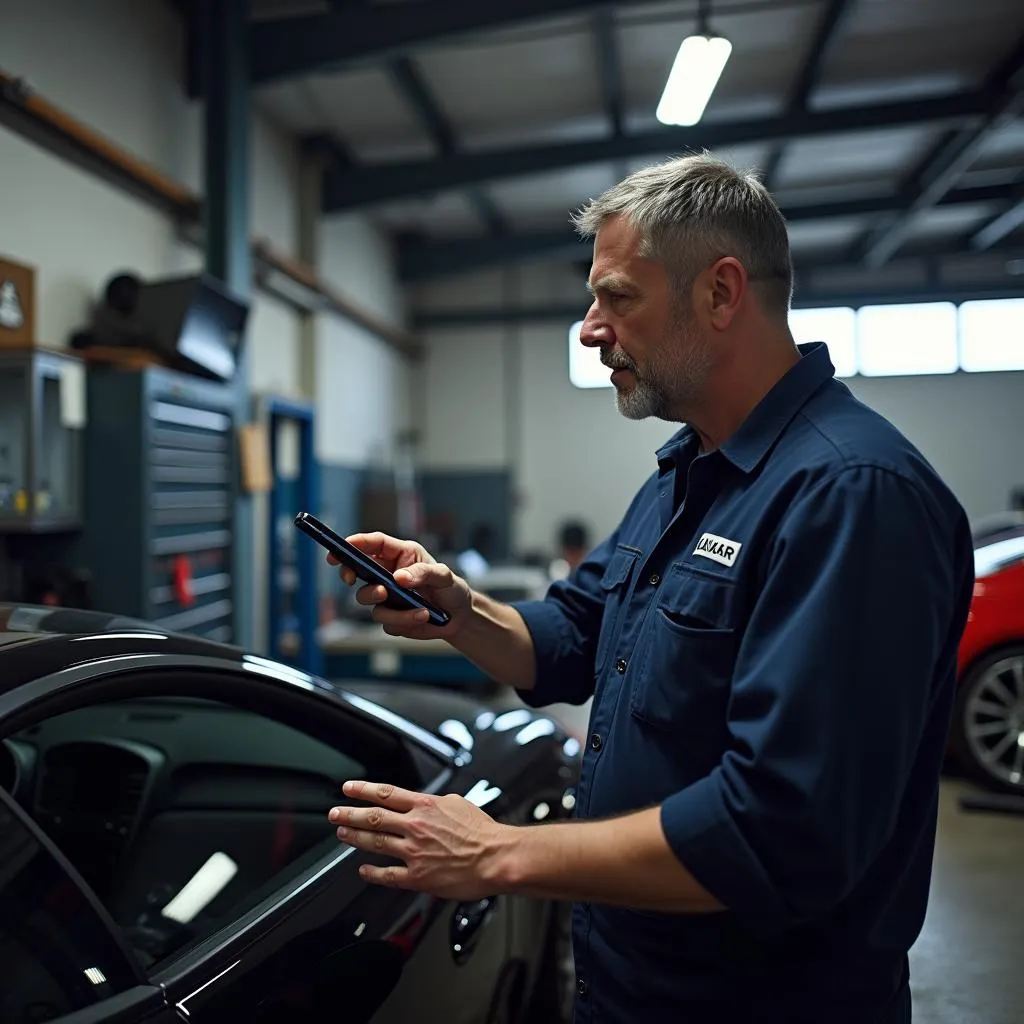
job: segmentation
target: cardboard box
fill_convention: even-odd
[[[35,268],[0,257],[0,348],[25,348],[35,345]]]

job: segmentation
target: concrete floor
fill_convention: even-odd
[[[957,800],[968,788],[960,781],[948,780],[943,785],[931,899],[924,929],[911,954],[911,979],[914,1007],[913,1024],[1021,1024],[1024,1020],[1024,817],[961,811]]]

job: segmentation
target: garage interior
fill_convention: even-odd
[[[312,675],[491,693],[490,681],[441,641],[407,642],[383,635],[291,521],[310,510],[343,535],[369,529],[417,539],[485,591],[503,599],[540,595],[572,566],[572,548],[592,546],[612,532],[673,425],[622,420],[597,353],[578,344],[592,247],[575,237],[569,214],[632,171],[683,152],[709,151],[761,176],[787,217],[797,276],[791,323],[796,341],[826,340],[837,372],[858,398],[890,419],[933,463],[968,512],[982,564],[998,567],[1024,534],[1024,11],[1022,0],[543,0],[466,4],[453,0],[2,0],[0,25],[0,602],[103,610],[238,647]],[[1008,1024],[1022,1019],[1024,922],[1024,579],[999,614],[1018,623],[993,677],[964,664],[961,756],[948,759],[928,920],[911,957],[915,1020],[921,1024]],[[662,124],[658,107],[681,41],[695,33],[725,37],[732,50],[705,109],[685,124]],[[582,741],[587,707],[551,711]]]

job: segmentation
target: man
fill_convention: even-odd
[[[637,172],[586,207],[576,219],[582,233],[596,236],[582,343],[601,348],[623,415],[687,423],[657,454],[657,469],[637,494],[616,531],[542,601],[506,607],[477,594],[416,545],[373,534],[354,541],[451,613],[451,624],[436,632],[415,612],[373,611],[388,632],[413,637],[442,636],[495,679],[513,685],[531,705],[594,699],[576,806],[581,821],[526,828],[505,827],[457,796],[429,797],[357,781],[345,789],[375,806],[332,810],[341,840],[395,857],[395,866],[364,868],[368,880],[466,899],[502,891],[573,900],[578,1021],[902,1024],[910,1019],[907,955],[924,919],[935,833],[938,784],[954,692],[955,657],[973,586],[972,549],[965,513],[915,448],[836,380],[825,345],[795,346],[786,323],[793,276],[784,220],[762,184],[707,156],[676,160]],[[384,594],[364,587],[359,599],[376,604]]]

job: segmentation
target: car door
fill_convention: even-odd
[[[158,987],[146,982],[107,915],[67,861],[5,791],[0,788],[0,1020],[10,1024],[60,1020],[69,1024],[99,1024],[103,1022],[167,1024],[178,1019]]]
[[[40,776],[26,791],[32,813],[60,836],[60,842],[85,858],[84,868],[99,885],[117,883],[101,896],[144,968],[143,980],[161,989],[177,1017],[200,1024],[238,1017],[271,1023],[293,1016],[307,1024],[338,1019],[341,1006],[346,1022],[367,1021],[392,990],[439,911],[438,901],[412,893],[366,886],[357,873],[363,853],[339,844],[325,814],[350,771],[319,766],[350,734],[364,770],[394,771],[397,783],[420,789],[443,784],[450,774],[441,755],[417,750],[383,716],[376,722],[318,691],[315,682],[254,659],[248,673],[226,659],[178,658],[159,670],[152,659],[123,656],[66,669],[60,680],[33,686],[33,696],[49,690],[44,716],[5,697],[3,734],[21,748],[33,748]],[[298,856],[263,874],[208,925],[169,909],[201,879],[210,884],[210,863],[233,862],[239,878],[251,864],[253,841],[220,850],[252,825],[253,811],[230,803],[239,792],[242,803],[278,792],[284,775],[293,785],[293,808],[273,830],[273,841],[255,842],[269,857],[281,836],[301,832],[307,838]],[[127,792],[149,796],[167,788],[168,762],[180,754],[189,763],[172,787],[178,804],[155,803],[143,822],[116,813]],[[85,803],[93,816],[87,832],[71,828]],[[309,742],[295,756],[282,736]],[[93,798],[113,787],[119,792],[100,807]],[[126,767],[134,758],[143,775],[131,781]],[[120,835],[133,856],[115,858]],[[430,991],[416,993],[419,1009],[431,1002]],[[206,772],[208,786],[197,797],[195,783]],[[313,807],[301,788],[313,778]],[[256,788],[237,787],[248,775],[257,780]],[[234,720],[230,713],[240,710],[250,717]],[[209,765],[226,769],[209,777]]]
[[[373,1020],[373,1024],[401,1024],[422,1019],[443,1021],[447,1024],[486,1024],[505,1019],[502,1014],[511,1001],[504,984],[510,963],[509,948],[512,929],[514,898],[495,894],[476,901],[434,900],[421,923],[415,953],[408,959],[402,977]],[[474,778],[471,765],[455,773],[446,788],[489,810],[499,792],[486,781]],[[429,1003],[424,1004],[424,994],[429,992]]]

